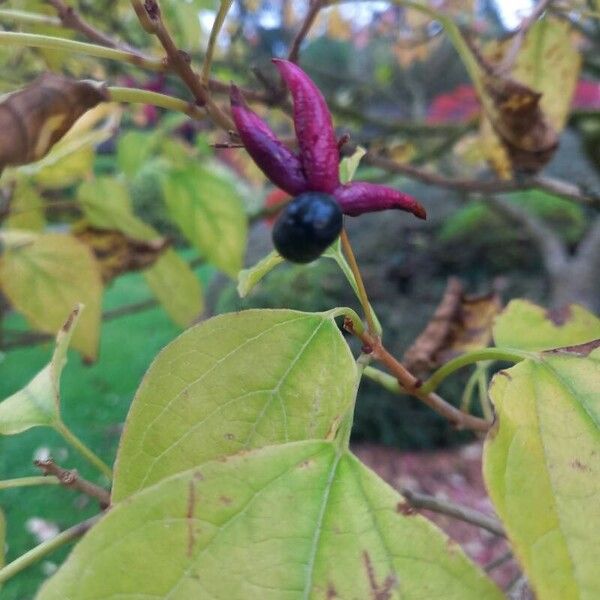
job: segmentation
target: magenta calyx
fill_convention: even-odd
[[[391,187],[364,182],[341,184],[339,177],[339,150],[331,115],[321,92],[305,72],[292,62],[279,59],[272,59],[291,94],[293,105],[293,118],[299,153],[295,153],[283,143],[271,129],[246,103],[239,89],[232,84],[230,94],[232,116],[242,143],[257,165],[274,184],[292,196],[296,196],[305,192],[322,192],[333,195],[346,215],[353,216],[390,209],[397,209],[409,212],[422,219],[426,218],[426,211],[416,199]]]

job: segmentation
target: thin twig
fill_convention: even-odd
[[[158,107],[181,112],[194,119],[203,119],[206,115],[206,111],[195,105],[182,99],[151,91],[135,88],[110,86],[106,88],[111,100],[117,102],[150,104]]]
[[[518,56],[526,35],[529,30],[534,24],[550,6],[553,0],[542,0],[535,5],[531,14],[522,21],[514,36],[511,44],[502,62],[496,69],[496,74],[504,74],[509,73],[512,69]]]
[[[42,25],[56,27],[60,27],[62,24],[59,18],[43,14],[26,11],[7,9],[2,9],[0,12],[0,20],[7,20],[29,25]]]
[[[291,45],[288,56],[288,60],[292,62],[298,62],[300,47],[313,24],[324,3],[324,0],[311,0],[309,8],[304,20]]]
[[[128,63],[138,67],[160,72],[165,71],[166,67],[163,60],[116,48],[112,48],[101,45],[78,41],[54,36],[15,32],[0,31],[0,46],[17,46],[46,48],[52,50],[62,50],[72,53],[79,53],[99,58]]]
[[[506,537],[505,532],[500,523],[496,518],[486,515],[478,511],[462,505],[428,495],[419,493],[403,488],[400,491],[411,507],[428,510],[449,516],[477,526],[486,530],[500,537]]]
[[[456,427],[460,429],[470,429],[482,432],[487,432],[491,424],[485,420],[463,412],[447,402],[436,393],[422,393],[419,388],[422,382],[406,369],[383,345],[380,339],[372,335],[368,331],[356,332],[350,320],[346,320],[344,325],[347,330],[357,336],[363,343],[363,347],[372,351],[372,357],[384,365],[398,381],[400,386],[409,394],[418,399],[449,421]]]
[[[181,79],[191,92],[196,103],[200,106],[206,106],[207,110],[214,121],[221,127],[227,131],[235,129],[233,122],[212,99],[209,91],[209,87],[204,85],[191,66],[191,59],[188,53],[179,49],[176,45],[162,18],[160,6],[157,0],[147,0],[143,3],[139,0],[131,0],[132,5],[144,29],[154,34],[160,41],[167,55],[167,64]]]
[[[23,487],[29,487],[43,485],[57,485],[60,483],[56,480],[48,479],[42,476],[33,476],[31,477],[24,477],[0,481],[0,490],[11,489]]]
[[[396,359],[391,355],[383,345],[379,336],[375,334],[377,330],[372,315],[368,298],[360,272],[346,231],[343,228],[340,240],[356,282],[359,298],[368,323],[368,329],[360,332],[356,331],[351,320],[347,319],[345,323],[346,329],[361,339],[363,343],[363,352],[370,355],[387,367],[403,389],[409,394],[417,398],[451,422],[458,428],[467,428],[487,433],[491,423],[463,412],[445,401],[438,395],[432,392],[423,393],[420,389],[422,382],[411,373]]]
[[[230,8],[233,0],[221,0],[219,8],[213,25],[210,34],[201,74],[202,81],[205,86],[208,86],[214,53],[218,36],[220,32]]]
[[[363,163],[380,168],[386,171],[403,175],[411,179],[419,181],[425,184],[461,192],[483,193],[485,194],[511,192],[532,189],[538,189],[583,205],[600,208],[600,196],[586,194],[578,185],[542,176],[538,176],[524,179],[501,180],[457,179],[450,178],[406,164],[400,163],[381,156],[375,156],[368,153],[362,159]]]
[[[136,54],[138,54],[137,50],[126,44],[118,42],[113,39],[108,35],[94,27],[89,23],[72,7],[67,4],[62,0],[45,0],[54,7],[63,26],[78,32],[85,36],[88,39],[93,42],[110,48],[119,49]]]
[[[81,537],[98,522],[102,515],[97,515],[60,533],[53,538],[35,547],[0,569],[0,584],[4,583],[22,571],[43,559],[43,558],[57,549]]]
[[[41,471],[46,476],[51,476],[56,478],[63,487],[69,488],[80,492],[99,501],[101,508],[106,509],[110,504],[110,493],[103,488],[84,479],[78,474],[77,470],[69,470],[59,466],[51,459],[35,460],[34,463]]]
[[[351,245],[345,228],[343,228],[340,237],[342,247],[347,260],[354,276],[356,282],[358,295],[367,323],[369,332],[373,335],[375,335],[377,330],[373,317],[371,308],[361,274]]]
[[[492,571],[501,566],[513,558],[513,554],[511,550],[509,550],[499,556],[495,559],[492,560],[483,567],[486,573],[488,573]]]

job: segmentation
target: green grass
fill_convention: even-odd
[[[180,332],[159,307],[148,311],[123,317],[103,324],[99,360],[92,366],[85,366],[77,354],[71,351],[62,379],[62,411],[65,423],[105,461],[112,465],[115,456],[120,430],[133,396],[146,370],[157,353]],[[43,486],[0,491],[0,506],[5,512],[7,523],[7,561],[11,561],[38,543],[25,527],[28,518],[37,517],[55,522],[61,530],[96,513],[97,507],[93,501],[58,486]],[[16,436],[0,438],[0,480],[39,474],[31,463],[37,448],[47,448],[61,466],[78,469],[83,476],[102,485],[107,483],[101,474],[91,467],[54,432],[45,428],[37,428]],[[49,360],[53,345],[47,344],[12,351],[0,356],[0,399],[7,397],[27,383]],[[63,560],[71,548],[64,548],[8,582],[0,593],[1,600],[25,600],[32,598],[48,572]],[[147,299],[150,293],[141,274],[129,274],[115,281],[105,294],[104,308],[109,309]],[[22,320],[12,315],[5,326],[12,329],[23,326]],[[203,270],[200,277],[205,278],[209,275]]]

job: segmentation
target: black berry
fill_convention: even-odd
[[[308,192],[295,197],[284,209],[276,221],[272,234],[274,245],[281,256],[293,262],[300,263],[308,263],[319,257],[327,247],[331,245],[340,234],[343,224],[343,217],[342,212],[336,200],[331,195],[315,192]]]

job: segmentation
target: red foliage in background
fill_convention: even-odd
[[[481,109],[481,105],[474,87],[470,85],[461,85],[450,92],[439,95],[435,98],[429,108],[427,116],[427,122],[433,124],[461,123],[470,121],[478,116]],[[572,102],[572,110],[600,110],[600,82],[586,80],[579,80]]]

